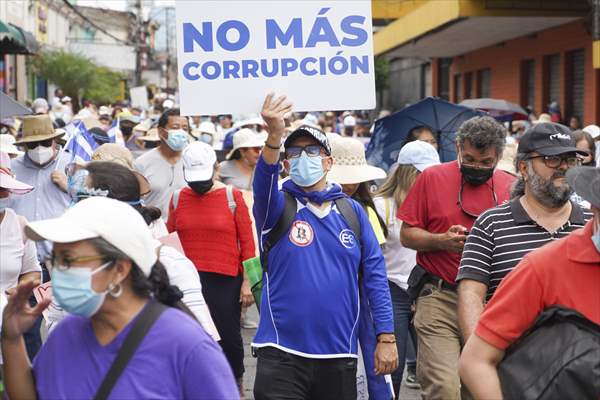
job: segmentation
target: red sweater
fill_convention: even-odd
[[[181,190],[176,210],[173,210],[173,204],[172,199],[169,205],[169,215],[167,225],[169,232],[177,231],[186,256],[192,261],[198,271],[217,273],[230,276],[237,276],[242,270],[242,261],[255,257],[255,247],[252,229],[252,224],[247,207],[239,190],[234,190],[234,196],[237,206],[234,217],[229,207],[225,188],[215,190],[203,195],[199,195],[186,186]]]

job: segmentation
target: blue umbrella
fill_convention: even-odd
[[[22,105],[11,98],[0,90],[0,120],[9,117],[20,115],[26,115],[32,113],[30,109]]]
[[[416,127],[423,126],[430,128],[433,133],[437,135],[441,162],[451,161],[457,158],[454,144],[456,132],[463,122],[473,117],[487,115],[483,112],[451,103],[438,98],[429,97],[387,117],[381,118],[375,122],[374,132],[368,147],[366,155],[369,164],[388,170],[392,164],[396,162],[397,156],[404,141],[411,130]]]

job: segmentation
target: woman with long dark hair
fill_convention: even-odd
[[[59,218],[28,223],[26,235],[33,240],[47,240],[53,243],[53,252],[46,262],[52,277],[53,293],[61,307],[70,313],[49,336],[31,366],[25,351],[23,334],[50,303],[50,299],[42,300],[36,307],[29,307],[27,299],[38,282],[27,281],[19,284],[10,294],[3,316],[1,343],[5,361],[5,390],[10,398],[93,398],[104,392],[103,397],[120,398],[237,398],[238,394],[229,368],[217,345],[191,316],[186,315],[180,290],[170,284],[165,268],[158,259],[155,242],[143,218],[127,204],[113,199],[94,197],[78,202]],[[131,338],[129,334],[134,329],[142,339],[122,371],[116,374],[108,372]],[[139,319],[150,326],[145,332],[140,330]],[[117,377],[113,384],[105,380],[107,375]]]

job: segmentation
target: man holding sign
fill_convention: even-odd
[[[339,184],[327,184],[327,174],[333,163],[329,142],[324,132],[310,126],[302,125],[288,136],[284,144],[286,157],[284,165],[291,178],[278,190],[279,151],[285,128],[284,115],[292,110],[284,96],[275,99],[271,93],[265,101],[261,115],[268,126],[269,135],[257,165],[253,185],[255,202],[253,210],[259,232],[264,273],[260,324],[252,345],[258,357],[257,372],[254,393],[257,400],[279,398],[284,394],[295,399],[357,399],[356,378],[359,334],[367,373],[381,381],[385,392],[386,386],[381,375],[392,373],[398,366],[391,304],[383,256],[365,212],[358,203],[344,195]],[[369,319],[373,333],[370,340],[364,340],[365,316]],[[373,353],[368,353],[368,345],[377,342]],[[369,381],[370,397],[377,386]]]

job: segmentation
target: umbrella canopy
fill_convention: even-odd
[[[14,100],[4,93],[5,92],[0,91],[0,120],[9,117],[20,115],[26,115],[32,113],[30,109],[22,105]]]
[[[463,122],[473,117],[485,115],[487,113],[451,103],[438,98],[429,97],[387,117],[382,118],[376,121],[373,135],[367,149],[367,159],[369,164],[388,170],[392,164],[396,162],[397,157],[404,140],[412,129],[422,126],[428,127],[437,136],[441,162],[456,160],[456,152],[454,144],[456,132]]]
[[[490,98],[480,98],[478,99],[468,99],[461,102],[460,105],[474,109],[487,111],[490,115],[498,120],[502,121],[523,120],[528,118],[528,112],[522,107],[520,105],[503,100]]]

